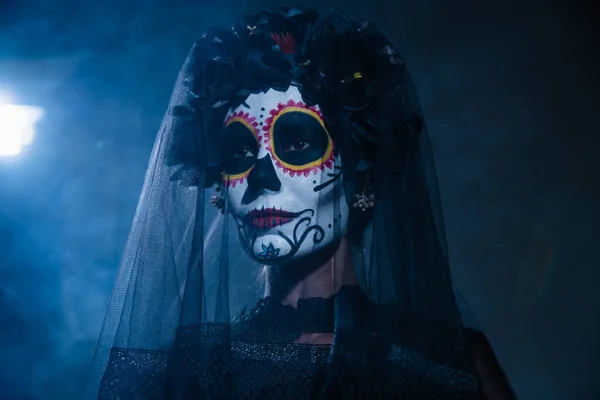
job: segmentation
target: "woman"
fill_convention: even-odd
[[[250,398],[263,399],[362,398],[443,399],[512,398],[512,394],[483,336],[463,328],[452,290],[436,181],[427,135],[419,104],[402,58],[370,23],[357,23],[335,10],[320,19],[315,12],[286,8],[249,15],[231,29],[212,28],[197,41],[181,71],[168,110],[154,148],[142,194],[96,354],[88,397],[108,399]]]

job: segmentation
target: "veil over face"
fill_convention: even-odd
[[[356,22],[335,9],[320,18],[317,13],[293,8],[278,8],[247,16],[230,28],[209,28],[194,44],[182,68],[152,152],[146,178],[95,355],[87,397],[108,399],[251,398],[261,399],[358,398],[476,399],[479,387],[463,337],[463,327],[452,289],[437,183],[426,127],[417,97],[402,57],[371,23]]]

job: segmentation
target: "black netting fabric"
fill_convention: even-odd
[[[315,12],[283,7],[247,16],[231,27],[209,29],[195,43],[182,68],[150,158],[146,178],[94,358],[86,399],[480,399],[480,386],[452,288],[436,177],[424,118],[404,60],[371,23],[354,21],[336,9],[320,16]]]

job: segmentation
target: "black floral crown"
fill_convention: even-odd
[[[338,142],[341,134],[354,145],[358,152],[353,163],[358,170],[367,170],[376,156],[374,150],[384,139],[382,133],[389,129],[381,105],[386,103],[409,104],[402,91],[405,65],[403,58],[397,54],[385,37],[370,22],[358,23],[335,9],[322,19],[316,12],[290,8],[279,8],[248,15],[230,29],[220,28],[208,29],[195,43],[186,71],[189,88],[193,94],[186,103],[174,106],[170,113],[188,123],[175,128],[173,146],[166,162],[170,165],[180,165],[181,169],[172,178],[187,184],[197,184],[196,173],[191,172],[203,167],[209,176],[204,177],[206,186],[210,186],[217,178],[210,175],[220,169],[219,146],[223,120],[227,111],[243,103],[250,94],[264,92],[271,88],[284,91],[291,85],[298,87],[307,106],[319,104],[330,132]],[[395,125],[399,118],[409,123],[421,120],[409,107],[399,106],[395,111]],[[199,158],[198,153],[202,148],[205,156]]]

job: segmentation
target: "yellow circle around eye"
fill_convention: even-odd
[[[250,130],[256,139],[257,136],[257,132],[255,127],[245,118],[240,116],[235,116],[237,117],[233,117],[226,122],[225,127],[227,127],[236,122],[243,124],[246,128]],[[233,181],[241,179],[246,177],[252,169],[254,167],[252,166],[245,171],[241,173],[235,174],[229,174],[223,173],[222,177],[224,182],[227,181]]]
[[[222,175],[223,179],[221,180],[226,181],[233,181],[245,178],[249,175],[250,171],[254,168],[254,164],[245,171],[237,174],[231,174],[223,173]]]
[[[310,109],[299,107],[288,107],[277,114],[273,119],[270,127],[269,128],[269,138],[271,150],[271,153],[276,160],[280,163],[282,167],[295,171],[300,171],[309,170],[316,167],[320,167],[324,162],[331,158],[333,150],[333,143],[331,137],[328,132],[322,119],[318,113]],[[308,115],[317,120],[327,134],[327,139],[328,141],[326,151],[322,157],[306,164],[300,165],[293,165],[281,160],[276,153],[274,149],[275,149],[273,129],[279,117],[290,112],[300,112]]]
[[[247,170],[239,174],[234,174],[230,175],[225,173],[222,175],[223,179],[222,180],[223,182],[239,180],[247,177],[252,169],[253,169],[253,166]]]
[[[227,127],[236,122],[238,122],[242,124],[252,132],[255,137],[256,135],[256,128],[246,119],[240,116],[237,116],[230,119],[226,122],[225,127]]]

